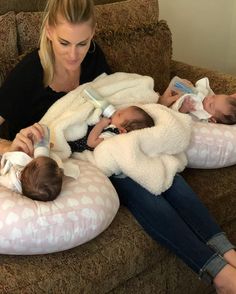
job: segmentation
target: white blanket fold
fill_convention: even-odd
[[[52,106],[42,119],[41,122],[49,126],[51,133],[52,143],[54,144],[53,151],[62,159],[68,158],[71,154],[70,148],[67,142],[81,138],[87,133],[87,125],[93,125],[98,121],[101,114],[101,109],[94,109],[94,105],[83,96],[83,89],[89,84],[93,86],[96,90],[118,109],[130,105],[137,105],[141,107],[153,117],[155,123],[154,127],[135,131],[125,134],[121,134],[105,140],[96,147],[94,152],[88,151],[79,154],[74,152],[73,157],[90,161],[98,167],[108,176],[123,173],[136,181],[151,192],[155,194],[159,194],[170,187],[174,176],[178,172],[183,170],[187,162],[186,157],[183,152],[187,147],[189,143],[191,130],[191,118],[187,115],[179,113],[156,103],[158,99],[158,94],[153,90],[154,86],[154,82],[152,78],[135,74],[121,73],[117,73],[110,75],[102,75],[92,82],[80,86],[63,97]]]

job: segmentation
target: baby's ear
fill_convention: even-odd
[[[209,118],[208,121],[209,122],[213,123],[217,123],[217,121],[213,116]]]
[[[127,130],[123,127],[119,127],[119,130],[120,134],[125,133],[127,133]]]

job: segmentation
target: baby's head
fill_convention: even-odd
[[[45,201],[51,201],[55,199],[59,194],[61,190],[62,184],[63,173],[62,171],[54,160],[48,157],[41,156],[34,159],[28,164],[25,167],[22,171],[21,176],[22,194],[34,200]]]
[[[115,125],[120,131],[121,133],[128,132],[133,131],[131,130],[136,130],[154,126],[154,122],[151,116],[141,108],[136,106],[129,106],[129,107],[118,110],[112,115],[111,119],[111,123]]]
[[[207,112],[211,114],[212,116],[209,120],[209,121],[217,123],[227,124],[229,125],[236,124],[236,94],[231,95],[220,94],[216,95],[207,95],[203,101],[204,108]]]

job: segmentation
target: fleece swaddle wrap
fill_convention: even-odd
[[[99,121],[102,109],[94,108],[94,105],[83,96],[83,89],[90,84],[105,98],[118,109],[132,105],[137,105],[149,113],[153,118],[155,123],[154,127],[135,131],[125,134],[121,134],[105,140],[97,146],[93,152],[87,150],[80,154],[74,153],[73,157],[88,160],[97,166],[108,176],[123,173],[130,177],[150,191],[155,194],[159,194],[169,188],[172,182],[174,175],[185,167],[186,163],[186,157],[183,152],[189,144],[191,129],[191,118],[187,115],[176,112],[156,103],[159,97],[154,90],[154,82],[151,77],[125,73],[117,73],[110,75],[102,75],[92,82],[80,86],[63,97],[54,104],[43,117],[40,122],[46,124],[50,129],[52,142],[54,145],[52,151],[63,160],[71,156],[71,151],[67,141],[72,141],[81,138],[86,134],[88,125],[94,125]]]

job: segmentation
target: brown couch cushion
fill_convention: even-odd
[[[0,16],[0,49],[1,47],[0,54],[0,58],[4,59],[13,58],[17,56],[18,55],[17,44],[16,23],[15,17],[15,13],[12,11]]]
[[[102,30],[113,31],[119,30],[119,32],[124,32],[128,31],[134,27],[142,27],[143,23],[145,25],[159,21],[158,20],[159,13],[158,0],[126,0],[128,1],[117,2],[101,5],[96,5],[95,9],[96,13],[98,30]]]
[[[100,44],[104,51],[108,61],[113,71],[132,72],[144,75],[148,75],[154,78],[156,90],[162,93],[169,83],[169,78],[171,55],[172,53],[171,34],[165,21],[160,21],[160,22],[144,26],[144,24],[142,29],[138,26],[131,28],[126,32],[114,31],[99,31],[96,36],[96,40]],[[154,55],[157,58],[153,58]]]
[[[14,10],[15,12],[26,11],[42,11],[44,8],[47,1],[48,0],[0,0],[0,14],[5,14],[6,12]],[[106,3],[124,1],[122,0],[94,0],[94,3],[97,4],[102,4]]]
[[[17,14],[16,13],[17,30],[18,36],[18,40],[19,52],[22,53],[30,49],[38,46],[39,34],[43,16],[43,12],[21,12]]]
[[[46,1],[47,0],[0,0],[0,14],[3,14],[7,12],[7,11],[14,10],[15,12],[22,11],[36,11],[44,9],[44,8]]]

